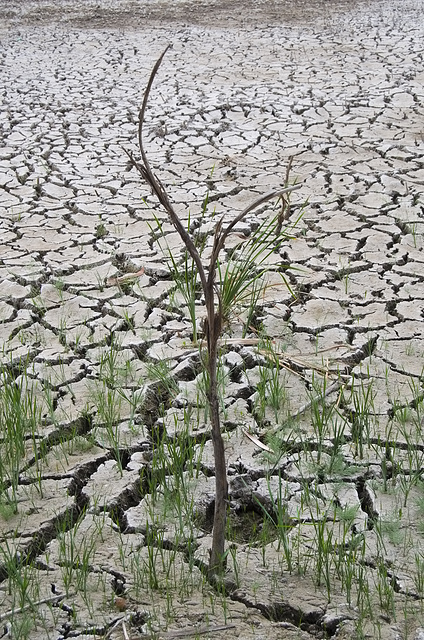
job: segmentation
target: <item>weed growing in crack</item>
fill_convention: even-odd
[[[33,633],[35,624],[31,618],[27,617],[17,617],[13,618],[10,624],[10,637],[15,638],[18,640],[26,640],[30,638]]]
[[[240,587],[240,583],[239,566],[237,558],[237,546],[233,544],[229,546],[229,550],[228,551],[232,561],[232,568],[235,579],[235,587],[238,588]]]
[[[400,523],[397,514],[392,519],[388,519],[380,520],[376,523],[375,528],[376,533],[378,534],[378,538],[385,552],[384,538],[386,537],[392,545],[398,545],[402,542],[404,534],[402,531]]]
[[[90,600],[88,588],[89,588],[88,579],[92,570],[92,564],[97,544],[100,538],[100,530],[93,527],[87,533],[81,530],[82,525],[85,524],[85,512],[82,513],[74,525],[69,518],[65,518],[58,526],[57,536],[58,550],[58,563],[61,569],[62,579],[66,594],[68,596],[75,591],[81,594],[85,602],[89,604]]]
[[[265,338],[260,352],[264,354],[267,360],[266,364],[259,366],[259,380],[257,384],[257,398],[255,404],[255,411],[259,420],[263,420],[266,415],[266,408],[270,407],[274,414],[275,423],[279,423],[280,416],[287,403],[287,393],[283,374],[281,370],[281,365],[279,356],[270,340]]]
[[[269,523],[275,531],[277,536],[277,551],[283,550],[283,554],[289,573],[292,573],[294,569],[293,551],[289,534],[293,524],[289,516],[286,502],[287,500],[285,495],[283,495],[281,473],[278,476],[278,485],[277,494],[275,495],[271,487],[270,479],[267,477],[268,496],[271,503],[271,510],[266,509],[262,503],[257,500],[256,501],[263,513],[265,519],[264,524]]]
[[[257,307],[263,291],[262,281],[258,279],[256,282],[254,282],[251,288],[249,297],[246,301],[246,306],[247,308],[244,315],[244,321],[242,331],[242,338],[244,339],[248,333],[252,331],[252,324],[256,314]]]
[[[355,580],[355,570],[357,558],[355,550],[348,547],[347,548],[343,545],[339,545],[336,549],[334,566],[336,575],[340,582],[343,593],[345,593],[348,604],[350,605],[352,601],[352,591]]]
[[[198,305],[201,292],[200,280],[196,263],[187,248],[184,251],[181,259],[176,258],[172,249],[167,245],[166,234],[164,231],[162,222],[155,216],[157,228],[153,231],[158,231],[166,247],[162,249],[168,263],[171,273],[172,279],[176,286],[176,290],[181,296],[187,308],[192,328],[192,340],[195,346],[198,341]],[[194,235],[194,245],[201,257],[206,246],[207,236],[198,233]],[[205,198],[200,219],[202,220],[206,213],[208,198]],[[187,233],[190,234],[191,224],[191,217],[189,213],[187,224]],[[179,307],[178,300],[173,305]],[[173,297],[171,293],[171,302]]]
[[[382,610],[390,616],[395,616],[395,609],[394,584],[393,579],[388,570],[385,563],[382,559],[379,559],[377,563],[377,573],[376,586],[379,599],[379,603]]]
[[[330,472],[333,471],[335,466],[337,466],[337,461],[342,458],[342,448],[346,441],[346,434],[347,424],[341,415],[337,413],[333,421],[332,426],[332,434],[330,435],[333,445],[331,453]]]
[[[98,371],[98,379],[92,385],[92,394],[93,408],[96,412],[95,428],[91,435],[91,440],[100,440],[101,444],[111,450],[121,474],[123,473],[122,462],[122,451],[124,447],[121,434],[123,417],[127,418],[130,431],[136,431],[136,414],[142,405],[143,390],[125,388],[129,380],[133,381],[133,374],[130,361],[125,360],[119,345],[113,339],[110,346],[101,353]]]
[[[17,495],[20,475],[26,462],[33,456],[35,456],[32,468],[41,491],[41,481],[37,445],[37,435],[42,419],[41,407],[32,383],[24,373],[16,379],[11,378],[7,373],[2,372],[0,382],[0,419],[1,427],[0,450],[0,507],[6,515],[16,513],[18,509],[18,499]]]
[[[316,582],[317,586],[324,584],[327,593],[328,603],[331,599],[332,577],[332,568],[334,551],[333,538],[333,532],[331,528],[327,526],[327,521],[326,514],[321,514],[316,519],[311,511],[312,524],[315,532],[315,538],[317,549],[315,560]]]
[[[314,371],[312,381],[312,397],[311,412],[312,426],[315,437],[315,441],[317,445],[317,457],[316,461],[319,466],[321,463],[321,457],[325,447],[325,440],[329,440],[331,429],[331,424],[333,416],[334,405],[326,402],[327,390],[327,380],[325,376],[322,383],[316,378]]]
[[[0,550],[0,564],[7,577],[7,594],[12,597],[12,604],[17,610],[33,603],[39,597],[39,584],[36,577],[36,571],[32,560],[28,557],[12,548],[7,540],[2,542]]]
[[[158,594],[166,600],[165,617],[172,621],[175,615],[174,604],[175,599],[190,597],[194,591],[203,580],[201,574],[187,563],[179,553],[177,544],[171,545],[166,538],[165,533],[158,523],[147,521],[144,543],[136,548],[132,549],[127,569],[131,577],[130,582],[130,593],[138,600],[146,601],[146,597],[151,598],[153,604],[158,598]]]
[[[187,547],[187,561],[192,565],[193,541],[196,536],[194,530],[196,519],[193,490],[200,479],[200,457],[196,461],[195,448],[199,448],[187,432],[180,432],[172,438],[167,438],[165,431],[161,434],[157,433],[153,449],[150,472],[146,477],[148,485],[148,492],[143,499],[143,506],[148,515],[148,521],[155,528],[160,530],[164,521],[168,523],[166,528],[174,546],[178,547],[183,546]]]
[[[285,229],[280,235],[276,235],[276,226],[279,218],[274,216],[270,219],[265,219],[250,235],[242,241],[239,247],[229,253],[225,261],[217,261],[217,282],[219,293],[220,309],[222,316],[223,328],[230,328],[232,319],[236,316],[241,307],[248,307],[247,316],[252,317],[256,309],[257,302],[271,285],[267,284],[267,274],[276,270],[285,286],[290,290],[290,286],[283,273],[281,262],[278,258],[278,252],[282,245],[289,237],[289,230]],[[270,259],[277,260],[277,264],[270,264]]]
[[[122,398],[119,392],[115,389],[111,389],[104,383],[101,388],[97,391],[96,397],[97,413],[98,428],[104,429],[106,436],[107,444],[113,452],[119,471],[122,477],[123,469],[121,456],[120,433],[120,422]]]
[[[160,361],[147,363],[147,375],[149,379],[159,382],[166,393],[171,397],[175,396],[179,390],[178,384],[175,378],[172,374],[172,368],[167,360],[158,360]]]
[[[359,390],[355,389],[355,379],[353,376],[352,380],[350,401],[352,405],[350,416],[352,427],[352,439],[355,444],[356,453],[362,460],[364,456],[364,444],[369,445],[370,441],[370,427],[374,418],[374,395],[372,379],[370,378],[366,381],[360,380]]]

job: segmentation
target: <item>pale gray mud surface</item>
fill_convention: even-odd
[[[35,1],[0,0],[0,350],[3,401],[11,388],[23,413],[20,452],[9,445],[19,421],[2,409],[0,432],[0,620],[9,638],[160,638],[185,637],[258,639],[371,638],[420,640],[424,635],[424,443],[423,376],[424,354],[424,67],[424,6],[422,0],[217,2]],[[214,472],[197,348],[191,344],[192,328],[183,298],[175,289],[155,216],[160,220],[175,260],[182,255],[181,242],[128,160],[124,147],[136,153],[137,112],[150,70],[167,43],[172,44],[154,85],[146,116],[146,152],[182,218],[210,239],[218,213],[228,221],[255,197],[284,183],[288,158],[294,155],[291,178],[303,184],[293,195],[290,222],[295,221],[307,201],[301,220],[281,248],[267,289],[249,323],[247,338],[266,332],[276,353],[272,363],[241,337],[247,312],[239,309],[223,350],[223,411],[231,488],[228,598],[216,593],[204,578],[213,504]],[[272,205],[246,218],[230,239],[235,248],[272,209]],[[311,394],[326,395],[326,409],[309,410]],[[271,406],[275,371],[283,395]],[[294,299],[277,272],[285,264]],[[31,429],[26,403],[37,407]],[[209,193],[209,204],[202,218],[202,204]]]

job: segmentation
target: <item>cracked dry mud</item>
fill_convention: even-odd
[[[9,449],[10,433],[20,422],[1,409],[0,621],[12,638],[185,637],[263,639],[360,638],[419,639],[424,637],[424,487],[423,483],[424,227],[424,71],[423,66],[424,6],[422,0],[250,2],[14,1],[3,0],[0,40],[2,90],[0,168],[0,332],[3,398],[14,398],[21,413],[21,451]],[[303,185],[292,195],[291,222],[305,212],[278,255],[297,298],[282,284],[277,265],[250,323],[246,341],[241,338],[247,310],[239,310],[223,347],[223,412],[231,493],[227,596],[215,592],[205,579],[214,488],[212,447],[201,392],[201,367],[187,308],[174,284],[155,218],[159,219],[175,259],[183,255],[181,242],[128,162],[123,146],[136,152],[137,109],[152,65],[169,41],[173,45],[158,75],[146,116],[146,152],[182,217],[209,240],[215,223],[213,213],[228,220],[256,196],[283,184],[289,156],[294,156],[291,177]],[[273,208],[269,206],[239,225],[228,246],[235,247]],[[272,360],[255,343],[259,329],[272,341]],[[282,396],[271,406],[274,379]],[[203,217],[200,212],[207,193],[210,202]]]

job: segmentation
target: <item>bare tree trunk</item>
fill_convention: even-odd
[[[221,318],[217,315],[213,324],[212,328],[208,327],[208,366],[209,382],[208,397],[211,419],[211,427],[215,467],[215,505],[212,542],[209,566],[209,577],[221,575],[225,567],[224,559],[225,547],[226,519],[228,492],[228,486],[226,465],[224,443],[221,430],[217,373],[219,357],[218,352],[218,341],[220,333],[220,324]]]

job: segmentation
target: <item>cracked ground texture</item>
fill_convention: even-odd
[[[0,361],[2,366],[0,432],[0,634],[14,638],[164,638],[185,637],[262,639],[365,638],[424,639],[424,419],[423,396],[424,336],[424,4],[421,0],[208,2],[104,0],[88,1],[0,0]],[[229,220],[258,195],[282,185],[292,156],[290,180],[302,184],[292,195],[287,224],[298,222],[272,259],[268,285],[247,323],[245,309],[237,310],[222,349],[223,415],[230,486],[227,596],[216,592],[204,579],[214,488],[214,469],[207,415],[202,408],[201,367],[187,306],[172,277],[168,249],[177,262],[184,256],[180,240],[129,162],[125,148],[136,154],[137,111],[152,66],[167,44],[172,44],[155,82],[146,114],[146,152],[183,221],[209,245],[217,217]],[[273,204],[248,216],[229,239],[227,257],[273,209]],[[281,264],[295,297],[280,279]],[[273,379],[281,396],[272,403]]]

